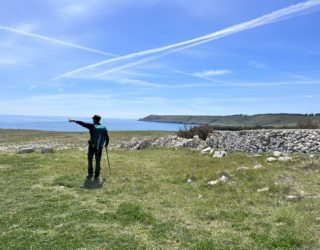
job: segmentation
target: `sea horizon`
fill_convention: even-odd
[[[64,132],[82,132],[88,130],[77,124],[68,122],[68,117],[63,116],[19,115],[0,115],[0,129],[14,129],[37,130],[49,131]],[[162,131],[177,131],[184,126],[183,124],[171,123],[152,122],[138,121],[139,118],[135,119],[131,118],[128,119],[124,118],[101,118],[101,124],[105,125],[109,131],[151,131],[155,130]],[[72,119],[80,120],[86,122],[91,123],[92,121],[90,117],[72,117]]]

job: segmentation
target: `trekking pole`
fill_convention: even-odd
[[[108,151],[107,147],[106,146],[106,151],[108,164],[109,168],[110,176],[111,174],[111,170],[109,158]]]

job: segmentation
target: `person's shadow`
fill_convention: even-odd
[[[92,179],[88,179],[86,178],[84,182],[83,187],[87,189],[98,189],[102,187],[105,181],[105,179],[104,178]]]

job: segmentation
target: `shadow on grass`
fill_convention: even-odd
[[[104,178],[94,179],[87,179],[87,177],[84,181],[83,188],[90,189],[98,189],[102,187],[105,181],[105,179]]]

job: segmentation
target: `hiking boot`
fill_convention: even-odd
[[[94,176],[90,175],[89,175],[85,178],[90,179]]]
[[[94,180],[98,180],[99,178],[99,176],[94,176]]]

